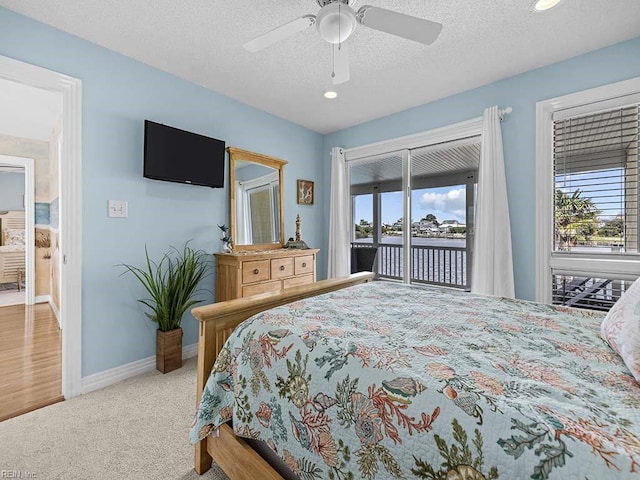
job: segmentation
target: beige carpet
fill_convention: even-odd
[[[179,370],[163,375],[156,371],[127,380],[112,386],[11,419],[0,423],[0,474],[4,473],[7,478],[23,478],[73,480],[162,479],[195,480],[222,480],[228,478],[215,466],[203,476],[198,476],[193,469],[193,449],[188,440],[189,428],[194,414],[196,367],[195,359],[190,359]]]

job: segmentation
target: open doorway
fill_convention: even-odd
[[[81,333],[82,297],[82,265],[81,250],[82,213],[81,138],[82,115],[81,100],[81,81],[72,77],[6,57],[0,56],[0,81],[10,81],[22,87],[30,87],[43,94],[53,93],[61,97],[62,115],[58,117],[59,136],[57,141],[49,141],[49,147],[57,153],[59,192],[58,198],[52,196],[42,201],[36,200],[34,205],[36,226],[48,218],[49,231],[57,230],[57,234],[49,239],[52,247],[51,257],[54,255],[53,246],[57,247],[56,253],[59,258],[55,263],[58,267],[57,271],[51,270],[51,281],[57,283],[59,294],[58,323],[54,316],[56,330],[60,333],[62,346],[59,358],[62,372],[61,392],[65,399],[81,394],[82,388],[82,337]],[[39,326],[43,305],[49,310],[52,302],[47,302],[34,286],[35,304],[30,317],[25,319],[26,328]],[[0,109],[0,113],[22,111],[22,104],[19,99],[14,105]],[[49,210],[42,206],[37,203],[49,203]],[[38,192],[38,179],[36,174],[35,185]],[[19,156],[35,157],[31,155],[20,154]]]
[[[59,155],[62,127],[62,94],[0,78],[0,326],[4,332],[0,357],[0,382],[3,386],[0,396],[0,421],[62,400],[62,344],[59,318],[59,301],[57,274],[60,270],[52,253],[59,234],[59,225],[51,220],[59,217],[55,211],[59,202]]]

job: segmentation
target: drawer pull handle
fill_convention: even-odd
[[[282,265],[279,267],[280,271],[284,271],[285,270],[285,266],[283,265]]]
[[[258,270],[257,268],[253,270],[253,273],[257,275],[258,273],[259,275],[259,268]]]
[[[304,263],[303,261],[302,266],[304,269],[307,265],[307,263],[305,262]]]

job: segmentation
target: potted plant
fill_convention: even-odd
[[[207,268],[207,253],[201,250],[194,250],[186,244],[182,252],[173,247],[157,262],[150,259],[146,246],[145,251],[146,264],[142,268],[131,265],[122,264],[126,271],[132,273],[141,283],[151,298],[137,300],[150,309],[146,314],[152,321],[158,324],[156,339],[156,367],[163,374],[182,367],[182,334],[181,323],[184,313],[192,306],[201,300],[194,299],[200,281],[206,276]]]

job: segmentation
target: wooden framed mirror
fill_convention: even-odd
[[[230,233],[234,251],[251,251],[284,248],[284,212],[283,202],[284,192],[283,169],[288,162],[281,159],[233,147],[228,147],[229,157]]]

